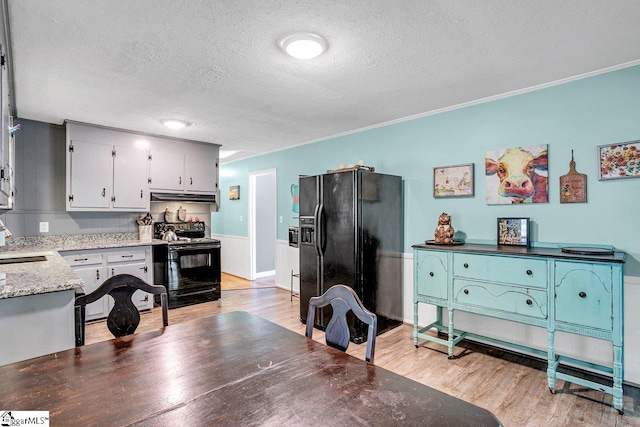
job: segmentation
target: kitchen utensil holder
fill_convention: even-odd
[[[152,225],[141,225],[138,227],[139,235],[139,240],[144,241],[151,241],[152,239]]]

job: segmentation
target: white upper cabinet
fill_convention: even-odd
[[[184,156],[169,152],[152,150],[149,156],[150,184],[150,189],[155,190],[180,191],[184,191]]]
[[[88,208],[106,209],[110,207],[111,201],[113,174],[113,146],[105,144],[82,141],[72,141],[68,148],[68,160],[70,171],[68,178],[69,184],[67,198],[68,210],[74,210]]]
[[[149,209],[150,203],[147,163],[147,151],[136,147],[116,146],[115,151],[113,169],[114,184],[113,199],[113,207],[118,209],[137,210],[145,211]]]
[[[215,192],[217,189],[217,175],[218,162],[216,158],[201,156],[185,155],[185,175],[187,178],[185,182],[185,190],[196,192]]]
[[[148,186],[147,155],[146,150],[135,147],[112,145],[106,143],[71,140],[68,149],[68,166],[69,174],[68,179],[67,210],[71,211],[104,210],[131,211],[148,211],[150,206],[150,199]]]
[[[14,186],[14,167],[15,161],[14,142],[14,138],[10,130],[13,126],[12,117],[10,111],[10,107],[8,71],[9,64],[8,64],[4,46],[0,45],[0,71],[1,75],[0,82],[0,209],[5,210],[12,209],[14,200],[13,194]]]

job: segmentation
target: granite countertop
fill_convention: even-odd
[[[0,299],[47,293],[52,292],[70,290],[82,287],[83,282],[61,256],[59,252],[78,250],[86,250],[168,244],[163,240],[139,241],[137,233],[105,233],[98,234],[11,238],[7,239],[7,244],[0,248],[0,255],[26,256],[35,252],[50,252],[45,261],[38,261],[19,263],[0,264],[0,273],[6,273],[6,281],[0,282]]]
[[[83,282],[73,271],[65,261],[60,254],[55,251],[49,251],[50,255],[46,255],[46,261],[39,261],[9,264],[0,264],[0,272],[6,273],[6,280],[0,286],[0,299],[32,295],[60,291],[71,290],[82,286]],[[31,252],[27,251],[16,251],[16,254],[22,253],[27,254]]]

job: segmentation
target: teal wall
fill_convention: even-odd
[[[218,235],[248,236],[248,186],[250,172],[273,168],[277,169],[278,213],[285,220],[278,226],[277,239],[287,240],[287,226],[297,225],[296,214],[291,211],[290,185],[297,182],[298,174],[313,175],[363,160],[379,172],[403,176],[405,184],[405,252],[411,252],[411,245],[432,238],[438,215],[443,212],[451,214],[453,228],[464,233],[469,241],[495,243],[496,217],[522,216],[532,218],[532,241],[546,243],[607,244],[630,253],[625,274],[640,277],[640,178],[605,181],[598,181],[597,146],[640,139],[640,65],[514,96],[380,127],[222,165],[220,178],[222,198],[219,212],[212,214],[212,232]],[[489,205],[485,204],[484,159],[486,151],[548,143],[549,151],[549,203],[529,205]],[[433,199],[432,192],[434,167],[474,162],[475,168],[475,198]],[[568,172],[573,149],[577,171],[588,175],[588,203],[559,204],[559,177]],[[231,185],[241,185],[241,200],[229,201],[226,193]]]

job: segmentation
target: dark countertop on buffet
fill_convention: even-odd
[[[534,247],[497,245],[485,244],[465,243],[452,245],[442,244],[416,244],[412,246],[415,249],[422,249],[485,254],[524,256],[533,257],[554,258],[573,260],[600,262],[626,263],[626,252],[616,251],[609,255],[604,255],[600,254],[596,255],[580,254],[563,252],[560,246],[552,247],[544,247],[538,246]],[[577,247],[577,245],[567,244],[561,247]],[[583,245],[579,246],[586,248],[589,246]]]

